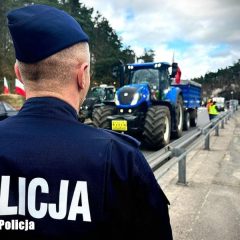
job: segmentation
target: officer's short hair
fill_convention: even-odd
[[[55,79],[62,83],[66,83],[66,81],[76,65],[82,64],[84,62],[89,62],[89,51],[88,44],[85,42],[79,43],[65,49],[50,56],[49,57],[35,63],[24,63],[20,61],[17,61],[21,75],[24,81],[31,81],[50,80]]]

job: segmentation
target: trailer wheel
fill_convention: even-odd
[[[182,96],[178,96],[176,110],[176,119],[175,117],[176,124],[176,128],[174,132],[172,132],[172,134],[174,138],[178,138],[182,136],[183,126],[184,118],[183,103]]]
[[[188,111],[186,111],[184,115],[184,119],[183,130],[187,131],[190,127],[190,115]]]
[[[197,125],[197,111],[195,108],[194,110],[190,112],[190,126],[192,127],[196,127]]]
[[[169,143],[170,139],[171,128],[170,113],[168,108],[164,106],[154,106],[149,108],[146,115],[143,134],[144,142],[147,146],[148,148],[155,149],[159,149],[163,147]]]
[[[92,120],[93,126],[100,128],[110,129],[110,123],[107,119],[107,117],[113,115],[114,113],[115,108],[111,106],[103,106],[94,109],[92,115]]]

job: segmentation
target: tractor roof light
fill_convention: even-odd
[[[129,64],[128,69],[130,69],[130,70],[134,68],[134,67],[130,65]]]
[[[161,63],[157,63],[153,66],[156,68],[160,68],[161,67]]]

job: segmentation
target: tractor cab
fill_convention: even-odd
[[[168,68],[170,67],[170,64],[166,62],[153,62],[153,63],[131,64],[130,63],[127,67],[128,74],[129,84],[147,84],[149,88],[151,97],[151,100],[162,100],[164,97],[164,90],[168,89],[170,85],[169,76],[169,72]]]
[[[150,107],[154,101],[160,101],[165,99],[166,92],[170,86],[170,77],[168,68],[170,67],[170,64],[166,62],[154,62],[152,63],[146,63],[128,64],[127,67],[128,84],[123,86],[117,91],[115,100],[117,108],[133,108],[141,106],[143,108]]]

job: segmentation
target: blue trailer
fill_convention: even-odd
[[[174,78],[178,67],[177,63],[170,64],[166,62],[153,62],[149,63],[143,63],[127,64],[126,71],[128,82],[117,90],[115,97],[115,105],[106,105],[96,109],[93,113],[93,126],[110,129],[116,131],[121,132],[140,137],[149,148],[158,149],[169,143],[171,137],[177,138],[181,136],[183,130],[196,125],[197,109],[200,105],[201,99],[201,85],[191,81],[185,81],[180,84],[171,84]],[[169,72],[169,67],[173,68],[171,74]]]
[[[200,108],[201,102],[201,94],[202,96],[201,88],[202,90],[201,84],[198,83],[190,80],[182,80],[180,84],[173,84],[170,86],[180,88],[182,93],[183,98],[184,116],[183,128],[184,130],[188,130],[190,126],[194,127],[196,126],[197,114],[197,110],[199,106]]]

